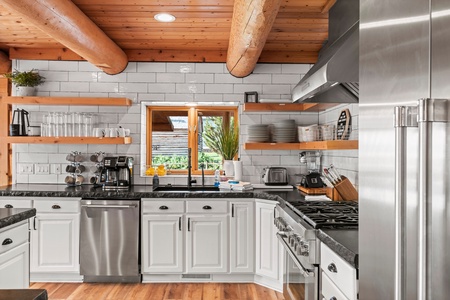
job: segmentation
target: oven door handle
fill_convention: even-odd
[[[283,247],[286,251],[291,257],[299,269],[300,273],[305,277],[314,277],[314,273],[311,272],[304,268],[300,261],[298,260],[293,252],[290,248],[287,243],[287,242],[282,238],[287,236],[285,234],[281,232],[276,234],[276,235],[279,241],[282,243]]]

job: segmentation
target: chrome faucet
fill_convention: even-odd
[[[191,155],[191,148],[188,148],[188,167],[187,165],[188,173],[187,184],[188,188],[190,188],[192,187],[192,183],[196,183],[197,181],[194,179],[192,179],[191,168],[192,170]]]

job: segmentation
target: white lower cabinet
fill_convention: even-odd
[[[356,300],[358,296],[357,270],[322,242],[321,245],[321,265],[322,286],[321,291],[322,295],[325,299],[348,300]]]
[[[183,227],[183,215],[143,215],[142,220],[142,250],[142,271],[145,273],[183,273]]]
[[[217,215],[198,215],[186,214],[187,226],[186,247],[187,245],[186,257],[187,273],[224,273],[228,271],[228,215]]]
[[[276,203],[268,203],[268,201],[262,201],[256,200],[256,274],[275,280],[280,280],[280,262],[279,257],[280,253],[279,248],[279,243],[276,237],[276,228],[274,225],[274,210]]]
[[[30,268],[32,279],[39,280],[39,276],[33,279],[33,275],[41,273],[53,273],[57,280],[60,275],[69,273],[79,276],[79,238],[80,222],[79,207],[80,199],[72,200],[53,198],[34,200],[34,205],[37,211],[36,217],[31,223],[31,263]],[[59,280],[65,280],[60,277]]]
[[[232,201],[230,205],[231,216],[230,221],[230,273],[254,273],[254,239],[255,232],[254,227],[254,202],[238,202]]]
[[[0,230],[0,289],[24,289],[29,287],[29,252],[28,229],[28,224],[26,220],[19,223],[14,224]]]

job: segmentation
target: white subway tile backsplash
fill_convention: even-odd
[[[127,80],[127,75],[126,73],[122,73],[114,75],[110,75],[102,72],[98,72],[98,82],[126,82]]]
[[[154,73],[127,73],[127,82],[132,83],[141,83],[141,82],[145,83],[156,82],[156,74]]]
[[[205,84],[205,93],[218,94],[228,94],[233,93],[233,84]]]
[[[154,73],[166,72],[166,63],[152,63],[138,62],[137,65],[137,72],[143,73],[148,72],[156,72]]]
[[[185,79],[185,74],[181,73],[157,73],[156,76],[156,82],[161,83],[183,83]]]
[[[63,61],[65,62],[57,61],[49,61],[48,64],[49,67],[48,68],[49,70],[62,71],[79,71],[79,65],[78,61]]]
[[[71,151],[80,151],[86,156],[84,164],[90,167],[89,155],[102,150],[109,155],[129,155],[135,158],[135,184],[150,184],[152,179],[138,176],[141,163],[140,152],[140,141],[141,121],[140,101],[191,102],[244,102],[244,92],[257,91],[260,98],[290,99],[292,89],[312,65],[270,64],[258,64],[253,73],[242,79],[230,75],[224,63],[163,63],[131,62],[120,75],[107,75],[88,62],[13,61],[13,66],[30,69],[35,68],[43,71],[43,75],[47,77],[46,84],[39,87],[39,95],[94,97],[126,97],[133,100],[132,107],[110,106],[41,106],[35,105],[25,107],[30,113],[32,124],[40,124],[43,114],[50,111],[65,112],[91,112],[99,115],[98,127],[122,127],[131,129],[133,143],[129,145],[75,144],[39,145],[18,144],[13,146],[13,163],[59,163],[64,170],[67,163],[65,157]],[[336,123],[340,111],[345,108],[350,108],[354,129],[352,137],[357,136],[358,116],[358,104],[338,106],[323,113],[285,112],[242,112],[241,105],[239,118],[240,124],[241,142],[245,143],[248,137],[247,129],[250,124],[272,124],[280,120],[293,119],[300,125]],[[239,154],[244,166],[244,179],[260,184],[264,166],[287,166],[292,183],[297,179],[292,174],[306,172],[306,167],[298,162],[298,151],[290,150],[245,150],[242,143]],[[332,163],[337,167],[357,185],[358,150],[341,151],[322,151],[322,163]],[[14,174],[13,180],[18,183],[64,183],[65,172],[64,174],[38,175]],[[185,177],[169,177],[160,178],[163,182],[185,184]],[[91,173],[86,173],[87,178]]]
[[[33,69],[41,71],[48,70],[49,70],[49,61],[41,60],[21,60],[19,61],[15,61],[17,62],[17,66],[16,68],[20,71],[29,71]],[[69,70],[65,70],[63,71],[67,71]]]

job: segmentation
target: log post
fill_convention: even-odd
[[[127,56],[121,48],[114,42],[91,20],[70,0],[0,0],[0,4],[24,17],[28,21],[56,40],[108,74],[117,74],[123,71],[129,62]]]
[[[281,0],[254,0],[250,1],[244,0],[235,0],[233,11],[233,15],[226,63],[228,71],[235,77],[244,77],[250,74],[254,69],[268,37],[278,12],[280,6]]]

